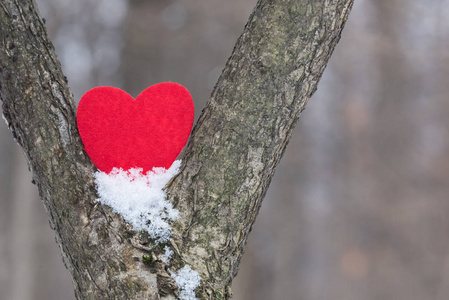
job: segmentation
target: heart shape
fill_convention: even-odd
[[[77,111],[77,119],[78,129],[87,154],[99,170],[108,173],[115,167],[125,170],[132,168],[143,168],[144,173],[156,167],[169,168],[177,157],[186,143],[193,125],[194,113],[194,107],[192,98],[188,90],[179,84],[167,82],[153,85],[146,89],[135,99],[127,93],[120,89],[112,87],[95,87],[84,94],[79,103]]]

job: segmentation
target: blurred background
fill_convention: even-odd
[[[356,0],[341,40],[314,95],[300,119],[285,155],[278,168],[250,237],[239,273],[233,284],[234,300],[299,299],[303,300],[416,299],[449,300],[449,20],[449,0]],[[37,0],[77,102],[89,88],[101,85],[116,86],[136,96],[145,88],[157,82],[174,81],[186,86],[192,92],[198,117],[257,0],[186,0],[182,1],[118,0]],[[22,154],[5,125],[0,125],[0,221],[0,300],[74,300],[71,278],[64,266],[43,206],[33,185]]]

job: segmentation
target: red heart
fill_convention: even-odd
[[[77,111],[77,122],[80,135],[88,155],[99,170],[108,173],[115,167],[126,170],[137,167],[142,168],[144,173],[155,167],[169,168],[177,157],[187,142],[193,124],[194,108],[192,98],[188,90],[179,84],[166,82],[153,85],[146,89],[135,99],[125,92],[117,88],[111,87],[96,87],[85,93],[81,99]]]

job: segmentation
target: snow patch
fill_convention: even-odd
[[[136,231],[145,230],[149,233],[150,237],[158,243],[169,241],[172,231],[169,222],[174,221],[179,218],[179,213],[166,198],[166,193],[162,190],[172,177],[178,173],[181,161],[177,159],[167,171],[165,168],[155,168],[142,175],[142,168],[135,168],[125,171],[121,169],[115,168],[108,174],[98,170],[94,175],[99,197],[98,201],[103,204],[110,206],[114,212],[121,214],[126,222],[133,226]],[[169,262],[169,255],[167,259]]]
[[[195,289],[199,286],[201,278],[199,274],[196,270],[192,270],[192,269],[188,264],[182,268],[176,273],[169,271],[173,279],[174,279],[178,286],[179,295],[179,299],[184,300],[195,300],[197,299],[195,295]]]
[[[125,171],[121,169],[115,168],[108,174],[98,171],[94,174],[95,180],[99,197],[98,200],[102,204],[110,206],[114,212],[122,215],[125,221],[132,225],[135,230],[144,230],[148,232],[150,237],[158,244],[169,241],[172,233],[172,229],[169,223],[179,218],[179,213],[166,198],[166,193],[162,190],[172,177],[178,173],[181,162],[178,160],[167,170],[163,168],[155,168],[142,175],[142,168],[136,168]],[[201,278],[198,272],[192,269],[189,265],[186,265],[175,273],[168,270],[171,276],[178,285],[179,295],[179,299],[184,300],[196,300],[195,290],[200,284]],[[170,262],[174,253],[175,252],[166,245],[161,259],[167,266]]]
[[[167,246],[165,246],[164,249],[164,253],[161,260],[163,260],[161,261],[168,265],[170,262],[173,254],[174,254],[173,250],[172,250]]]

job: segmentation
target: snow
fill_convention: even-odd
[[[167,242],[170,238],[172,233],[172,229],[169,223],[179,218],[179,213],[166,198],[166,193],[162,190],[172,177],[178,173],[181,162],[178,160],[167,170],[163,168],[153,168],[153,170],[142,175],[142,168],[136,168],[125,171],[121,169],[115,168],[108,174],[98,170],[94,175],[99,197],[98,201],[103,204],[111,207],[113,211],[123,216],[124,220],[130,224],[136,231],[146,230],[151,238],[157,243]],[[179,299],[184,300],[196,300],[195,293],[195,289],[199,286],[201,278],[198,272],[192,269],[189,265],[186,265],[176,273],[169,270],[172,278],[177,282],[179,290]],[[161,259],[167,266],[170,262],[174,253],[175,252],[166,245]]]
[[[195,300],[197,299],[195,295],[195,289],[199,286],[201,278],[199,274],[196,270],[192,270],[192,269],[188,264],[182,268],[176,273],[169,271],[172,277],[176,282],[178,286],[179,295],[179,299],[184,300]]]
[[[170,262],[173,254],[174,254],[173,250],[172,250],[167,246],[164,247],[164,251],[165,251],[161,260],[163,260],[161,261],[168,265]]]
[[[169,222],[174,221],[179,218],[179,213],[166,198],[166,193],[162,190],[171,178],[178,173],[181,161],[177,159],[168,170],[161,168],[153,168],[153,170],[142,175],[142,168],[136,168],[125,171],[121,169],[115,168],[108,174],[98,170],[94,175],[99,197],[98,201],[103,204],[110,206],[114,212],[122,215],[125,221],[132,225],[136,231],[145,230],[149,233],[150,237],[158,243],[168,241],[172,232]]]

